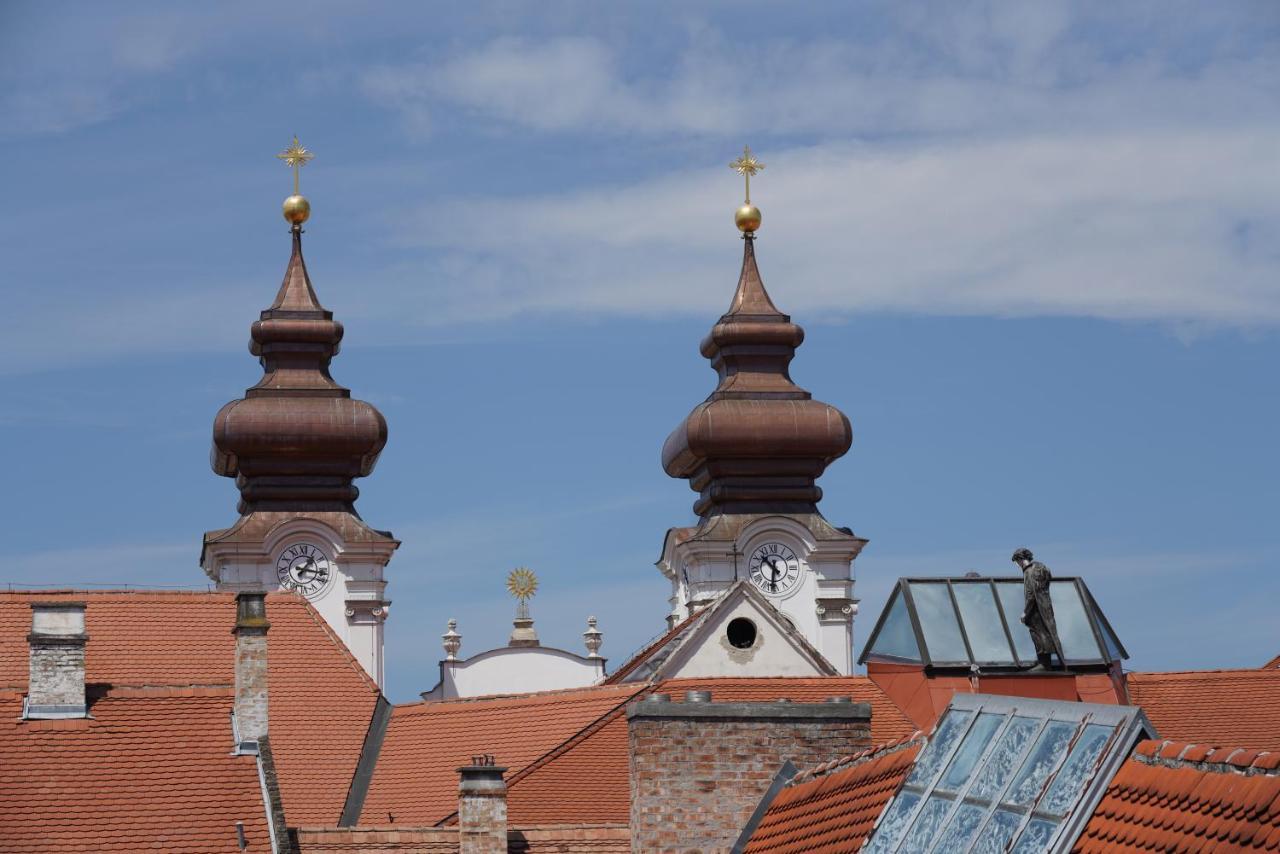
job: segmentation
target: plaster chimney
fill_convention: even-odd
[[[32,602],[32,629],[29,635],[29,686],[25,717],[32,719],[82,718],[87,716],[85,685],[85,648],[88,637],[85,631],[85,602]]]
[[[259,740],[268,734],[268,678],[267,633],[270,627],[265,610],[265,592],[241,592],[236,595],[236,623],[233,632],[236,639],[235,662],[235,696],[234,707],[238,748],[242,752],[257,753]]]
[[[507,789],[503,776],[507,769],[496,765],[492,755],[472,756],[472,764],[458,769],[460,777],[458,815],[460,854],[506,854],[508,849],[507,836]]]

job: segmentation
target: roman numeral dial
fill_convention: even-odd
[[[765,594],[775,596],[782,595],[793,590],[800,580],[800,566],[798,558],[794,551],[784,544],[773,542],[766,542],[757,547],[751,554],[749,562],[749,577],[752,583]]]
[[[290,546],[283,550],[277,560],[277,575],[282,588],[299,592],[309,599],[316,599],[328,590],[333,581],[334,571],[328,556],[317,546],[307,543],[298,543]]]

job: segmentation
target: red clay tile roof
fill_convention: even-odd
[[[802,852],[822,852],[832,854],[857,851],[861,848],[881,812],[910,769],[923,743],[922,734],[917,732],[903,740],[846,757],[801,773],[777,795],[750,839],[745,851],[796,854]]]
[[[619,711],[644,685],[623,685],[517,695],[415,703],[394,707],[361,816],[360,824],[387,825],[389,813],[397,824],[423,826],[439,823],[456,812],[458,779],[456,770],[474,755],[490,753],[508,770],[508,779],[533,762],[610,713]],[[576,815],[576,820],[609,820],[589,815]],[[622,748],[625,768],[625,730]],[[620,785],[628,786],[625,773]]]
[[[313,608],[297,595],[282,593],[267,596],[267,613],[272,626],[268,636],[270,731],[286,814],[290,824],[336,824],[342,810],[378,696],[377,687]],[[135,685],[231,685],[234,681],[234,595],[227,593],[161,592],[38,591],[0,594],[0,686],[25,692],[28,672],[28,645],[32,601],[73,600],[86,601],[86,676],[88,684]]]
[[[508,775],[509,815],[514,826],[521,823],[600,821],[624,823],[629,820],[629,754],[627,724],[622,707],[587,732],[580,734],[518,774]],[[878,742],[891,741],[913,732],[915,728],[867,677],[816,677],[812,678],[753,678],[679,679],[662,682],[654,690],[670,694],[679,702],[688,690],[711,690],[713,701],[772,701],[784,696],[797,702],[817,702],[832,696],[849,696],[872,705],[872,739]]]
[[[1243,669],[1230,670],[1127,674],[1130,702],[1142,707],[1161,737],[1197,743],[1228,744],[1257,749],[1280,750],[1280,670]]]
[[[1263,669],[1267,669],[1280,668],[1280,655],[1276,656],[1263,665]]]
[[[231,755],[232,736],[229,717],[234,699],[230,688],[203,688],[117,689],[92,702],[89,719],[21,721],[22,693],[13,691],[0,692],[0,765],[5,780],[0,788],[0,845],[5,851],[40,852],[133,852],[152,849],[170,852],[239,852],[235,822],[243,821],[250,852],[271,850],[255,757]]]
[[[1117,773],[1073,849],[1078,852],[1151,851],[1280,851],[1280,753],[1262,753],[1253,750],[1208,748],[1184,743],[1154,740],[1141,742]]]

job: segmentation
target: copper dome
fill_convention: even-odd
[[[352,511],[359,492],[351,480],[370,474],[387,439],[387,424],[379,411],[369,403],[352,399],[349,390],[337,384],[329,374],[329,362],[338,352],[344,329],[319,302],[310,283],[301,251],[301,227],[294,226],[292,254],[277,298],[252,326],[250,352],[259,357],[265,373],[259,383],[247,390],[244,398],[227,403],[214,420],[211,465],[216,474],[235,478],[241,494],[239,510],[242,514],[259,510]]]
[[[815,482],[829,464],[847,452],[853,439],[848,418],[834,406],[812,399],[811,394],[793,382],[787,369],[804,337],[803,329],[775,307],[764,287],[755,260],[753,235],[745,236],[742,272],[731,306],[701,343],[701,354],[709,359],[720,377],[718,387],[668,436],[662,451],[663,468],[669,476],[688,479],[691,487],[700,494],[693,511],[704,518],[715,513],[814,513],[822,492]]]

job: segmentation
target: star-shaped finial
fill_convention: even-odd
[[[509,593],[522,602],[534,596],[536,592],[538,584],[535,574],[527,568],[519,567],[509,573],[507,581],[507,588]]]
[[[750,205],[750,178],[765,168],[765,164],[757,160],[752,154],[749,145],[744,145],[743,155],[728,165],[745,178],[745,203]]]
[[[300,145],[296,134],[290,146],[275,156],[293,169],[295,182],[294,191],[295,195],[299,193],[299,169],[313,159],[315,155]]]

